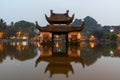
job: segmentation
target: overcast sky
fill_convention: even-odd
[[[67,10],[69,10],[70,16],[74,13],[75,14],[75,18],[82,19],[86,17],[86,16],[90,16],[97,20],[98,23],[104,25],[120,25],[120,0],[0,0],[0,18],[4,19],[9,25],[11,21],[16,22],[22,20],[24,20],[32,22],[38,21],[40,25],[44,25],[48,24],[45,18],[44,14],[50,15],[50,10],[52,9],[54,12],[59,13],[63,13]]]

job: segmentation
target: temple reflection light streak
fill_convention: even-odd
[[[3,43],[0,43],[0,52],[4,51],[3,50]]]
[[[95,47],[95,42],[89,42],[90,47],[93,48]]]
[[[0,32],[0,38],[3,38],[4,33],[2,32]]]
[[[59,43],[57,42],[56,41],[55,47],[58,48],[59,47]]]

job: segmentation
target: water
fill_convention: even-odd
[[[119,77],[120,71],[120,45],[118,44],[112,43],[114,44],[101,44],[92,42],[90,43],[81,42],[80,44],[76,45],[67,46],[66,49],[67,49],[67,53],[59,53],[61,52],[56,53],[52,53],[52,51],[54,51],[51,46],[42,46],[38,43],[36,42],[32,43],[24,42],[10,42],[8,43],[0,43],[0,80],[120,80],[120,75]],[[57,47],[58,49],[54,49],[59,51],[59,46],[58,44]]]

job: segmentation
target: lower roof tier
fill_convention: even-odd
[[[79,32],[83,30],[85,26],[85,22],[83,22],[81,26],[77,27],[65,25],[48,25],[44,27],[40,27],[37,23],[36,26],[36,28],[40,30],[38,31],[51,32],[73,32],[78,31]]]

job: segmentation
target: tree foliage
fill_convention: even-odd
[[[112,32],[112,33],[109,34],[108,39],[113,40],[111,41],[116,41],[118,37],[117,36],[116,34]]]
[[[6,22],[5,23],[3,19],[0,19],[0,31],[5,31],[7,27]]]
[[[35,34],[34,29],[35,31],[35,27],[34,23],[29,22],[22,20],[23,21],[19,21],[14,24],[14,28],[18,31],[20,31],[24,33],[24,34],[30,36],[28,37],[33,37]]]
[[[16,33],[19,31],[21,31],[23,34],[28,36],[29,38],[34,36],[35,34],[34,29],[35,31],[35,27],[34,23],[29,22],[22,20],[23,21],[19,21],[14,24],[14,22],[10,22],[12,23],[9,25],[6,24],[6,21],[5,23],[3,19],[0,19],[0,32],[4,32],[4,34],[6,38],[10,38],[12,36],[16,36]]]
[[[98,40],[103,38],[104,34],[102,30],[95,30],[97,31],[93,31],[92,33]]]

